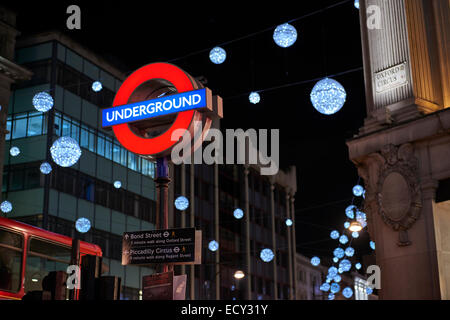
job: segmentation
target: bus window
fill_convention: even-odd
[[[66,272],[67,268],[70,263],[71,255],[71,248],[66,247],[35,238],[31,238],[26,262],[25,277],[25,293],[32,291],[38,291],[43,290],[42,285],[43,280],[51,271],[62,271]]]
[[[23,243],[23,236],[19,234],[7,231],[0,228],[0,291],[18,292],[20,290],[21,280],[21,274]]]

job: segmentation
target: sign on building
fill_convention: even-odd
[[[375,85],[377,93],[382,93],[386,91],[391,90],[404,85],[408,84],[407,75],[407,63],[405,62],[380,72],[375,73]]]

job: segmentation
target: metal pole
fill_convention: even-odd
[[[155,180],[157,192],[157,219],[156,223],[157,225],[157,229],[168,229],[168,189],[170,181],[168,170],[168,158],[166,157],[156,158],[157,166],[157,177]],[[163,265],[162,272],[169,272],[169,265]]]

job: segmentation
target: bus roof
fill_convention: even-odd
[[[0,225],[16,231],[30,235],[39,237],[58,242],[68,246],[72,246],[72,238],[70,237],[59,234],[42,229],[25,223],[10,219],[6,218],[0,217]],[[97,245],[82,241],[80,241],[80,252],[88,254],[94,254],[102,257],[102,252],[101,248]]]

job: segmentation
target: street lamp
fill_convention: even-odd
[[[350,225],[349,230],[353,232],[358,232],[362,230],[362,228],[361,224],[357,221],[352,221]]]
[[[234,274],[234,278],[238,279],[239,280],[244,278],[245,276],[244,272],[240,270],[237,270]]]

